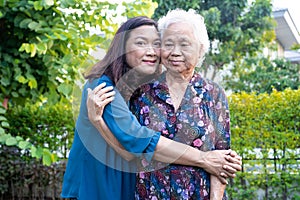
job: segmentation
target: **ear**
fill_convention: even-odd
[[[204,45],[202,44],[200,44],[199,51],[199,59],[202,59],[205,54],[204,47]]]

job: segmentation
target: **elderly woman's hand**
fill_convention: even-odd
[[[110,146],[120,155],[125,159],[129,161],[135,158],[131,153],[127,152],[124,148],[119,142],[107,126],[102,117],[103,111],[105,106],[113,100],[114,98],[115,93],[112,86],[106,87],[105,88],[106,83],[102,83],[93,90],[89,89],[88,88],[87,104],[88,116],[91,122],[98,130],[101,135]]]
[[[227,184],[227,182],[226,178],[230,177],[233,178],[237,175],[234,174],[238,171],[241,171],[242,167],[241,166],[242,164],[241,157],[239,157],[235,151],[229,150],[214,150],[216,151],[212,151],[204,152],[203,156],[199,159],[203,159],[203,168],[209,173],[219,178],[219,179],[223,184]]]
[[[95,125],[97,124],[100,119],[102,119],[102,115],[103,113],[104,107],[114,99],[115,92],[113,90],[112,92],[113,88],[112,86],[105,87],[106,83],[104,82],[99,85],[93,90],[92,91],[89,87],[88,90],[87,103],[88,115],[88,116],[91,122]]]

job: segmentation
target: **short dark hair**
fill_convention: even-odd
[[[106,54],[102,60],[92,67],[89,73],[84,77],[87,79],[92,79],[100,77],[103,74],[107,75],[113,82],[115,85],[123,75],[130,70],[130,68],[127,63],[126,60],[125,45],[131,31],[136,28],[146,25],[153,26],[157,29],[157,22],[145,16],[140,16],[138,17],[131,18],[124,22],[120,27],[116,33]]]

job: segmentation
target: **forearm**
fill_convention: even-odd
[[[172,163],[186,165],[194,166],[203,168],[204,166],[204,161],[200,158],[202,157],[204,152],[202,152],[192,147],[185,144],[174,141],[161,136],[157,144],[153,158],[155,160],[167,163]]]
[[[211,175],[210,178],[210,200],[222,200],[226,186],[226,184],[222,184],[219,179],[215,176]]]

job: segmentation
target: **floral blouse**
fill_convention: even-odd
[[[140,123],[150,128],[161,132],[161,135],[173,140],[190,145],[203,151],[207,151],[219,149],[230,149],[230,129],[229,125],[230,119],[227,99],[223,89],[213,82],[203,78],[198,74],[194,74],[188,85],[181,103],[176,112],[175,112],[166,82],[165,72],[158,80],[152,83],[144,85],[134,93],[130,101],[130,109],[137,117]],[[143,171],[137,174],[136,199],[167,200],[184,199],[193,199],[204,200],[209,199],[210,187],[210,175],[201,168],[172,164],[168,164],[156,161],[148,163],[146,159],[142,159],[138,162]],[[226,199],[225,194],[223,199]]]

